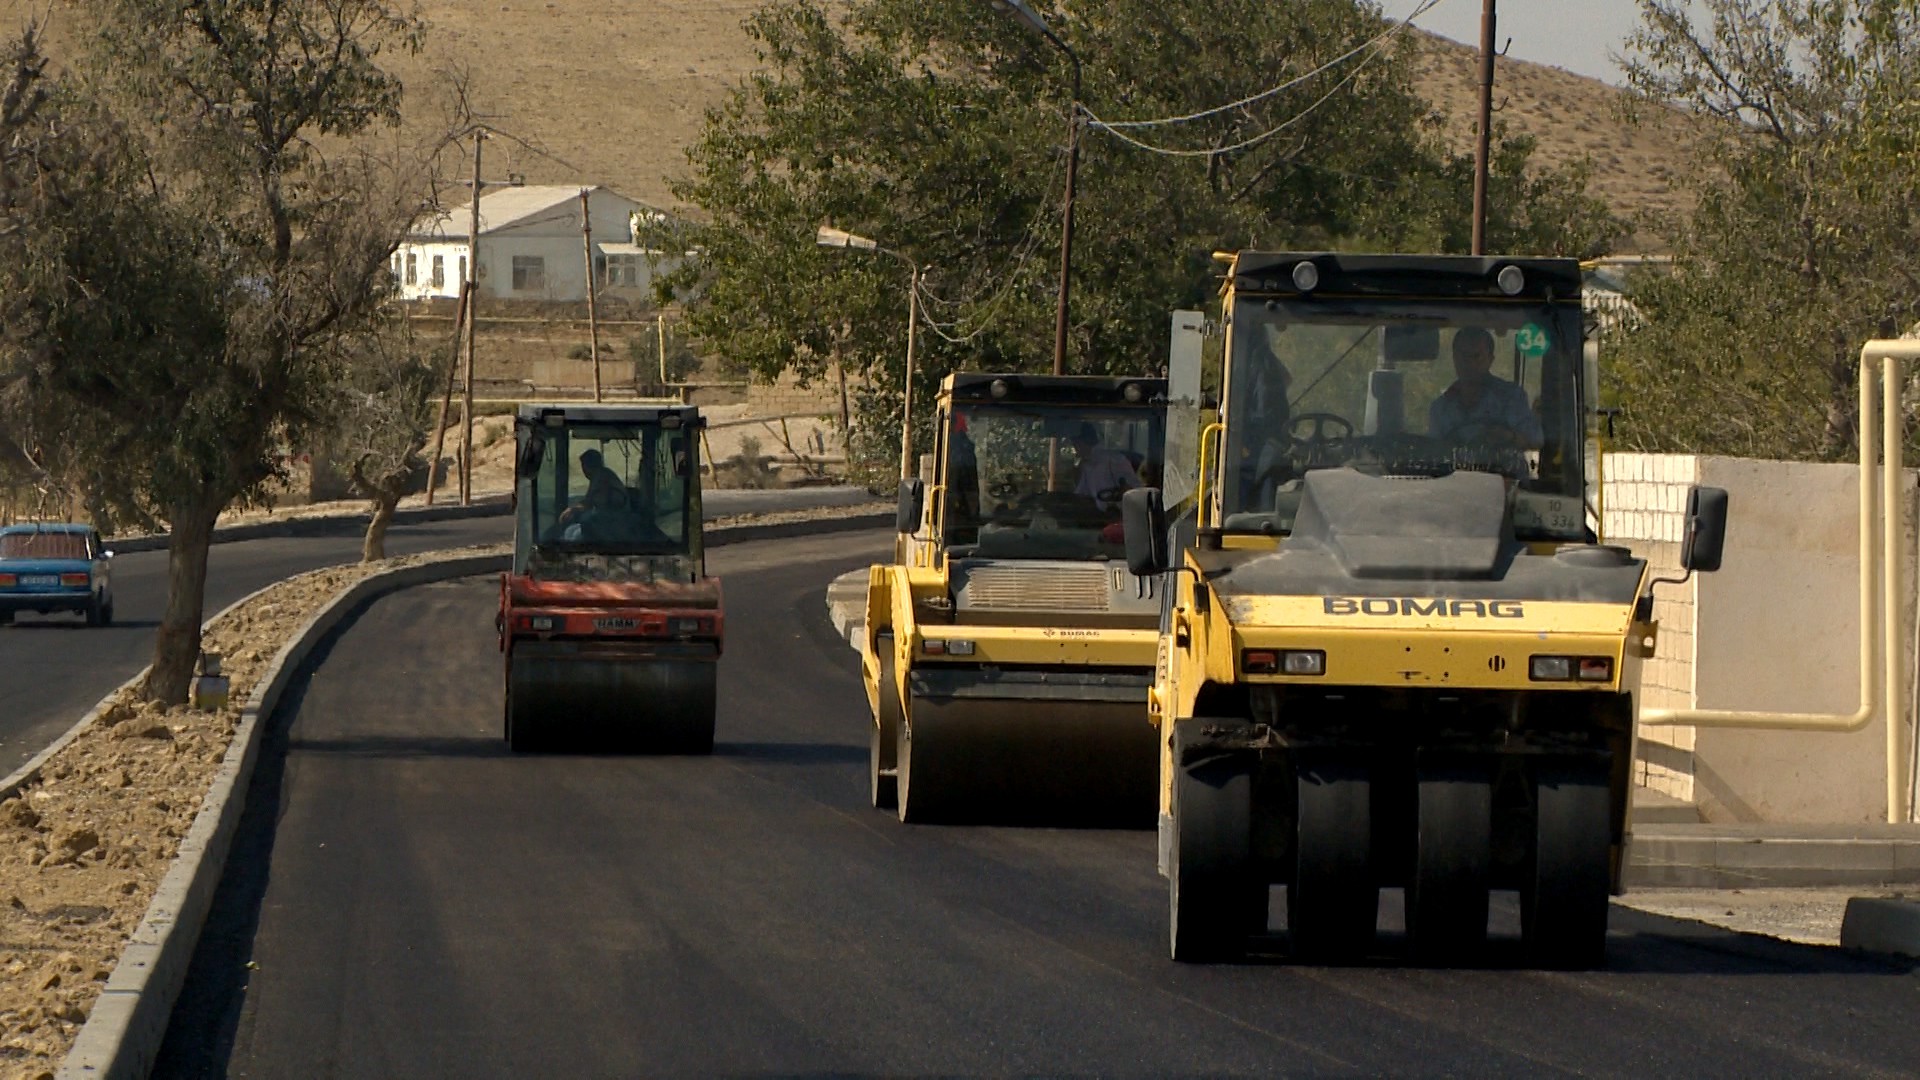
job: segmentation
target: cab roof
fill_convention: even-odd
[[[1570,258],[1409,254],[1361,254],[1330,252],[1271,252],[1247,250],[1215,256],[1229,263],[1229,281],[1238,292],[1303,296],[1517,300],[1579,302],[1583,280],[1578,260]],[[1497,282],[1502,270],[1512,266],[1521,270],[1521,285],[1517,293],[1506,293]],[[1302,263],[1311,263],[1317,283],[1305,290],[1296,285],[1295,270]]]
[[[702,421],[697,406],[662,401],[656,402],[610,404],[606,403],[528,403],[519,405],[516,414],[517,422],[529,424],[543,423],[551,416],[559,416],[562,423],[585,424],[654,424],[667,417],[677,417],[683,426],[698,426]]]
[[[1137,376],[1067,376],[970,372],[949,374],[942,382],[942,393],[956,401],[1024,403],[1028,404],[1143,405],[1165,397],[1167,383],[1164,378]],[[1129,386],[1137,387],[1135,399],[1129,400],[1127,392]],[[1002,393],[995,394],[995,383],[1002,384]]]

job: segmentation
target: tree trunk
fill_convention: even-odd
[[[145,698],[169,705],[185,704],[200,650],[209,548],[218,511],[192,504],[171,514],[168,554],[168,590],[166,604],[158,630],[152,669],[146,681]]]
[[[362,563],[380,562],[386,558],[385,539],[401,497],[400,484],[380,487],[373,499],[373,514],[363,541]]]

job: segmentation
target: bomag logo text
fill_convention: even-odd
[[[1525,617],[1522,601],[1432,598],[1386,597],[1353,598],[1345,597],[1324,597],[1324,614],[1338,616],[1419,616],[1461,618],[1465,617],[1515,619]]]

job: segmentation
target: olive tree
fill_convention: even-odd
[[[399,121],[401,83],[381,64],[390,53],[418,49],[423,26],[414,15],[382,0],[82,0],[93,31],[76,66],[99,109],[141,122],[115,125],[119,148],[88,144],[113,159],[115,191],[139,187],[144,231],[119,236],[100,226],[92,259],[137,262],[141,285],[176,302],[153,325],[169,333],[144,334],[138,320],[151,313],[106,299],[97,305],[103,334],[120,334],[119,349],[86,351],[46,342],[43,348],[68,351],[57,374],[59,398],[81,413],[90,474],[116,503],[164,520],[169,530],[168,594],[146,693],[160,702],[184,701],[199,647],[209,543],[219,514],[276,475],[286,454],[319,423],[357,340],[376,316],[389,290],[388,257],[419,208],[417,179],[369,142]]]
[[[362,558],[366,563],[385,559],[385,538],[399,503],[426,464],[422,455],[435,422],[435,389],[444,383],[444,374],[419,347],[404,318],[395,317],[359,342],[346,381],[339,388],[329,443],[353,491],[371,501],[371,519],[364,537]]]

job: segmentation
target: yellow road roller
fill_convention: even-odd
[[[1153,820],[1156,735],[1144,712],[1161,606],[1156,578],[1136,576],[1126,569],[1119,503],[1124,493],[1156,482],[1164,451],[1165,382],[1159,379],[969,373],[947,376],[938,393],[932,479],[901,481],[895,560],[870,567],[861,657],[873,717],[869,774],[873,804],[911,822],[1149,826]]]
[[[516,416],[515,542],[512,569],[502,576],[498,628],[505,673],[504,738],[514,752],[576,746],[670,753],[709,753],[714,744],[717,674],[724,629],[720,581],[705,574],[697,452],[701,418],[696,408],[679,405],[564,405],[521,405]]]
[[[1195,325],[1207,347],[1175,350],[1168,460],[1190,462],[1191,488],[1131,491],[1123,499],[1129,568],[1142,577],[1164,574],[1165,609],[1148,709],[1160,731],[1159,860],[1169,884],[1169,948],[1178,962],[1231,961],[1267,935],[1272,885],[1284,887],[1287,948],[1301,959],[1353,961],[1385,945],[1376,927],[1382,889],[1404,890],[1406,946],[1422,962],[1476,962],[1488,954],[1490,891],[1518,893],[1521,956],[1539,967],[1589,967],[1604,962],[1609,905],[1625,867],[1636,687],[1654,638],[1648,564],[1626,549],[1597,542],[1590,426],[1596,399],[1583,348],[1580,267],[1571,259],[1242,252],[1227,254],[1221,308]],[[1689,572],[1717,569],[1725,526],[1725,492],[1693,489],[1681,562]]]

